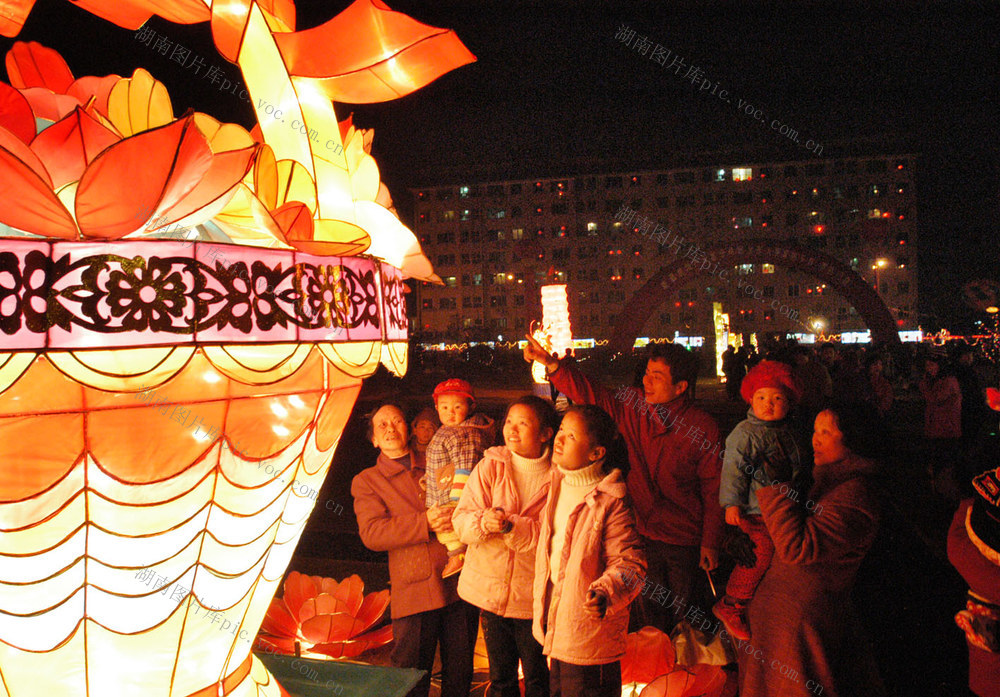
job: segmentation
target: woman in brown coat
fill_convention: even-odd
[[[473,652],[477,634],[478,610],[459,598],[456,590],[457,578],[442,579],[441,573],[447,560],[447,552],[433,533],[452,530],[451,508],[437,507],[426,509],[419,481],[424,472],[423,455],[410,449],[407,436],[407,424],[401,407],[393,403],[383,403],[371,414],[368,436],[380,451],[376,465],[361,472],[353,479],[351,489],[361,540],[369,549],[388,552],[391,589],[391,612],[394,642],[391,660],[396,667],[424,669],[428,673],[409,695],[415,697],[428,695],[435,650],[439,648],[442,662],[442,697],[467,697],[471,685]]]
[[[857,570],[876,537],[879,515],[873,480],[876,464],[861,456],[875,454],[879,435],[874,428],[879,420],[870,404],[826,408],[817,415],[813,438],[815,483],[804,502],[786,482],[775,481],[757,492],[763,518],[775,545],[775,556],[749,608],[750,641],[736,648],[740,656],[740,696],[745,697],[843,697],[884,695],[884,690],[849,597]]]

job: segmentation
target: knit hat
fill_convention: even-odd
[[[966,521],[966,528],[971,541],[983,555],[994,564],[1000,566],[1000,468],[976,476],[972,481],[976,495]]]
[[[802,390],[800,382],[790,366],[782,362],[769,360],[763,360],[750,370],[744,378],[741,384],[740,393],[745,402],[750,403],[754,394],[758,389],[771,387],[783,390],[793,402],[798,402],[801,397]]]
[[[435,388],[433,392],[433,398],[436,406],[439,397],[446,394],[455,394],[463,396],[471,401],[475,400],[472,386],[467,381],[456,378],[452,378],[439,383]]]

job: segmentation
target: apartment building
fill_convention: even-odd
[[[419,284],[411,308],[412,330],[426,342],[507,339],[522,335],[532,319],[540,318],[539,287],[546,283],[567,283],[574,338],[607,339],[612,334],[628,299],[664,265],[677,262],[680,246],[663,244],[664,235],[647,234],[655,226],[702,248],[735,240],[778,239],[823,252],[858,273],[875,288],[891,310],[901,331],[917,328],[917,300],[915,155],[889,155],[802,161],[728,163],[654,171],[603,173],[574,177],[462,183],[413,189],[414,229],[444,285]],[[702,275],[669,293],[647,320],[643,334],[653,337],[702,336],[707,344],[714,341],[713,305],[719,302],[733,333],[838,333],[864,331],[864,323],[853,307],[805,269],[784,268],[778,263],[736,263],[728,274]],[[744,282],[759,290],[755,297],[743,292]]]

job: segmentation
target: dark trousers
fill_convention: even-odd
[[[390,656],[394,667],[423,669],[428,673],[407,697],[428,697],[430,685],[430,674],[433,668],[436,647],[440,649],[442,668],[442,686],[441,697],[467,697],[470,691],[473,671],[473,654],[477,635],[478,609],[464,601],[459,600],[441,609],[424,612],[392,620],[395,645]]]
[[[621,697],[622,691],[621,666],[619,662],[597,665],[576,665],[552,659],[550,667],[550,683],[551,697]]]
[[[692,604],[706,612],[703,587],[699,582],[703,573],[700,568],[700,547],[673,545],[664,542],[643,537],[648,564],[647,583],[639,600],[638,614],[645,623],[668,633],[683,618]]]
[[[480,615],[489,662],[490,678],[488,697],[520,697],[518,666],[519,659],[523,668],[525,687],[524,697],[549,697],[549,672],[542,648],[532,635],[532,620],[507,618],[483,610]]]

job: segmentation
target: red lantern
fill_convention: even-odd
[[[637,632],[628,634],[625,655],[621,660],[622,680],[623,684],[634,683],[650,683],[656,678],[672,671],[675,666],[675,651],[669,636],[660,630],[647,625]]]
[[[640,693],[640,697],[721,697],[726,684],[726,675],[721,667],[700,664],[689,667],[679,667],[673,672],[658,678],[652,682]]]

